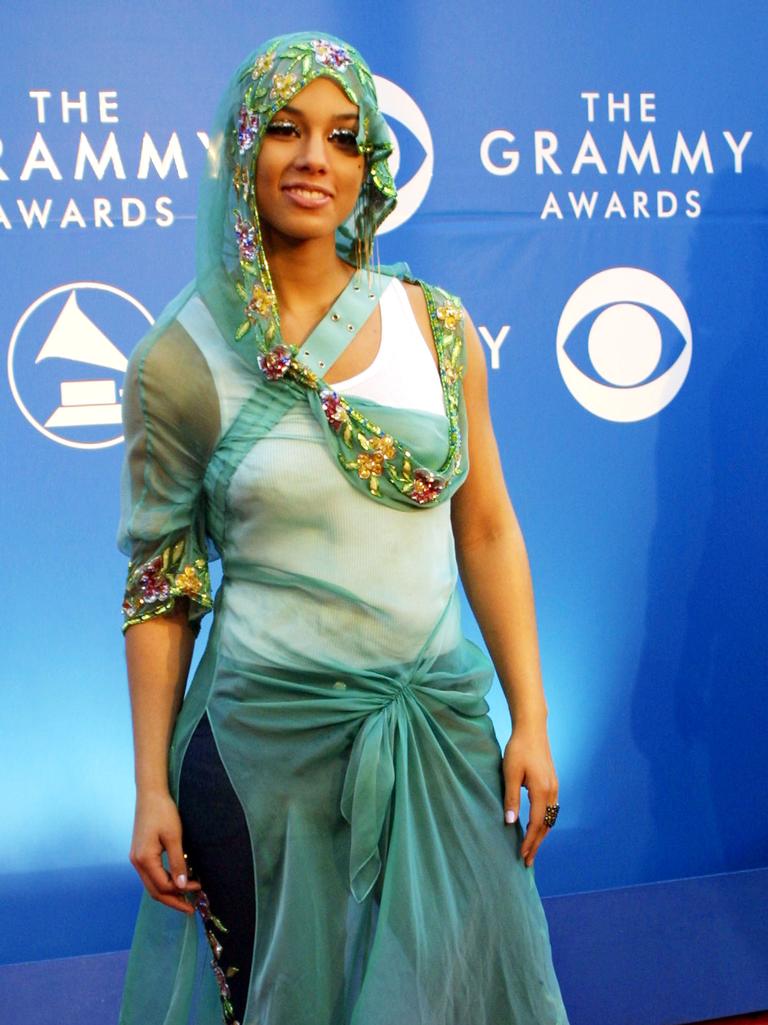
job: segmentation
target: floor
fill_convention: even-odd
[[[59,959],[0,967],[0,1025],[56,1025],[113,1025],[117,1020],[127,951],[108,954]],[[768,1010],[735,1017],[712,1019],[705,1022],[684,1023],[674,1016],[664,1020],[670,1025],[768,1025]],[[622,1019],[636,1025],[648,1025],[634,1016]]]
[[[691,1025],[768,1025],[768,1011],[763,1011],[735,1017],[712,1019],[705,1023],[691,1023]]]

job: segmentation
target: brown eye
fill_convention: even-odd
[[[349,129],[341,128],[336,128],[329,134],[329,139],[337,144],[343,149],[350,152],[357,152],[357,142],[356,133]]]

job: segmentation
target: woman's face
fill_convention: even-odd
[[[365,160],[357,151],[358,108],[332,79],[321,77],[314,80],[290,100],[288,104],[275,114],[264,135],[258,157],[256,173],[256,201],[263,230],[276,232],[295,241],[332,236],[353,210],[365,174]]]

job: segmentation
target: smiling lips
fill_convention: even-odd
[[[299,183],[295,183],[282,186],[282,191],[288,195],[297,205],[306,208],[315,208],[323,206],[330,202],[332,198],[332,194],[329,190],[322,186],[311,185]]]

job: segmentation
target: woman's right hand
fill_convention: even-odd
[[[182,844],[182,830],[180,817],[176,805],[168,792],[141,793],[137,797],[130,861],[140,876],[145,887],[152,898],[170,907],[188,914],[194,914],[194,905],[184,898],[183,893],[193,893],[200,890],[200,883],[188,879]],[[165,868],[162,862],[162,852],[167,852],[170,874]]]

